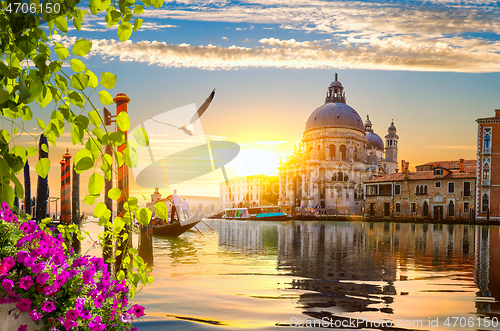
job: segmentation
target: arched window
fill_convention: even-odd
[[[454,217],[455,215],[455,207],[452,199],[449,203],[448,210],[448,216],[450,217]]]
[[[490,135],[488,134],[486,134],[484,140],[484,147],[485,149],[489,149],[490,147]]]
[[[346,160],[347,158],[346,147],[345,145],[341,145],[339,149],[340,155],[341,160]]]
[[[334,160],[335,158],[335,145],[331,144],[332,145],[329,145],[330,154],[329,157],[330,155],[330,160]]]
[[[482,198],[482,212],[485,213],[488,211],[489,207],[489,196],[485,193]]]
[[[416,188],[416,195],[419,195],[420,193],[420,186],[417,185]]]
[[[346,182],[349,181],[349,178],[345,173],[341,172],[337,172],[339,173],[335,173],[332,178],[332,181]]]
[[[425,185],[424,188],[424,194],[427,194],[427,185]]]

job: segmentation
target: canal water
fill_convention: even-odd
[[[288,330],[300,325],[322,327],[377,329],[392,325],[393,330],[473,330],[500,329],[500,303],[494,298],[500,298],[500,227],[494,226],[350,222],[328,222],[306,221],[272,222],[209,220],[208,224],[213,230],[202,224],[197,227],[204,233],[188,232],[178,238],[155,238],[151,241],[136,238],[140,253],[152,267],[153,285],[146,287],[135,297],[134,302],[145,306],[147,315],[135,326],[142,330]]]

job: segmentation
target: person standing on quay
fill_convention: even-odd
[[[172,224],[175,222],[179,222],[180,219],[179,212],[181,204],[181,199],[179,195],[178,196],[177,191],[175,188],[173,191],[172,198],[172,202],[171,217],[170,224]],[[176,218],[175,216],[176,214]]]
[[[189,215],[188,204],[186,200],[187,199],[183,199],[182,204],[182,209],[183,215],[187,220],[189,217]]]

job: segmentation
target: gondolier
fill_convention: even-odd
[[[180,220],[179,212],[181,208],[181,199],[179,195],[178,196],[177,191],[175,188],[173,191],[172,198],[172,202],[171,215],[170,224],[177,222],[181,221]]]

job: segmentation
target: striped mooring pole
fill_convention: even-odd
[[[129,186],[128,167],[122,159],[121,164],[118,168],[118,187],[121,192],[117,207],[117,215],[120,217],[124,217],[126,212],[124,205],[129,196]],[[119,235],[122,239],[126,232],[128,235],[127,244],[126,242],[118,240],[116,249],[122,252],[120,255],[116,256],[115,269],[116,273],[124,269],[122,266],[123,255],[128,254],[128,250],[131,246],[131,227],[127,224],[121,231]],[[117,111],[116,116],[117,116],[122,112],[127,112],[127,106],[131,99],[125,93],[119,93],[113,100],[116,104]],[[118,146],[118,152],[122,153],[122,158],[127,145],[127,131],[123,131],[125,138],[124,144]],[[118,127],[117,131],[122,131]]]
[[[61,208],[60,223],[68,226],[71,222],[70,191],[70,182],[71,184],[70,175],[70,161],[71,157],[68,148],[66,154],[63,155],[63,159],[60,161],[61,167]]]

